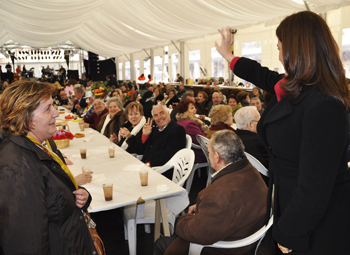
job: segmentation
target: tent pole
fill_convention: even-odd
[[[305,6],[308,11],[310,11],[310,9],[308,4],[305,0],[303,1]]]

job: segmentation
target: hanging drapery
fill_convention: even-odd
[[[171,40],[178,40],[206,35],[217,32],[217,29],[227,25],[238,28],[246,25],[259,23],[274,19],[278,19],[297,11],[305,10],[305,6],[290,0],[200,0],[157,0],[153,1],[139,0],[126,1],[118,0],[54,0],[50,1],[44,0],[8,0],[2,2],[0,9],[0,46],[10,40],[25,45],[33,47],[49,47],[70,41],[78,45],[83,49],[107,57],[116,56],[158,46],[171,44]],[[350,4],[349,0],[313,0],[307,1],[312,11],[322,13],[326,11]]]

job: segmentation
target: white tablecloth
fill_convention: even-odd
[[[68,166],[74,176],[82,173],[82,167],[89,165],[94,173],[92,182],[83,186],[91,193],[92,201],[90,205],[89,211],[94,212],[103,211],[126,206],[127,205],[135,204],[140,197],[146,201],[155,199],[166,198],[166,207],[178,215],[189,203],[188,195],[186,190],[171,181],[153,170],[149,168],[149,175],[148,186],[144,187],[140,186],[140,180],[138,170],[142,167],[146,167],[143,163],[116,145],[114,145],[116,150],[115,158],[109,158],[108,150],[108,146],[112,144],[106,137],[92,129],[88,128],[81,132],[77,122],[68,121],[72,133],[81,133],[85,134],[85,138],[75,138],[70,141],[70,146],[61,150],[73,163],[73,165]],[[105,181],[113,183],[113,201],[105,201],[102,186]],[[79,147],[87,147],[87,159],[81,159]],[[167,192],[157,192],[157,186],[161,184],[166,184],[169,189]],[[63,119],[65,114],[60,114],[59,118]]]

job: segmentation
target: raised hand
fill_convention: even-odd
[[[230,63],[235,56],[232,54],[231,45],[232,47],[234,40],[232,32],[231,34],[231,29],[230,27],[226,27],[226,29],[221,29],[220,32],[222,37],[221,44],[220,46],[216,41],[215,44],[216,48],[219,53]]]
[[[147,122],[143,127],[143,135],[148,136],[151,134],[152,130],[152,126],[153,120],[152,121],[149,117]]]

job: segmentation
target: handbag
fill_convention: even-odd
[[[85,211],[82,211],[91,236],[94,242],[95,247],[97,251],[98,255],[106,255],[105,248],[105,247],[102,240],[98,234],[96,228],[96,223],[92,220],[90,215],[88,211],[84,212]]]

